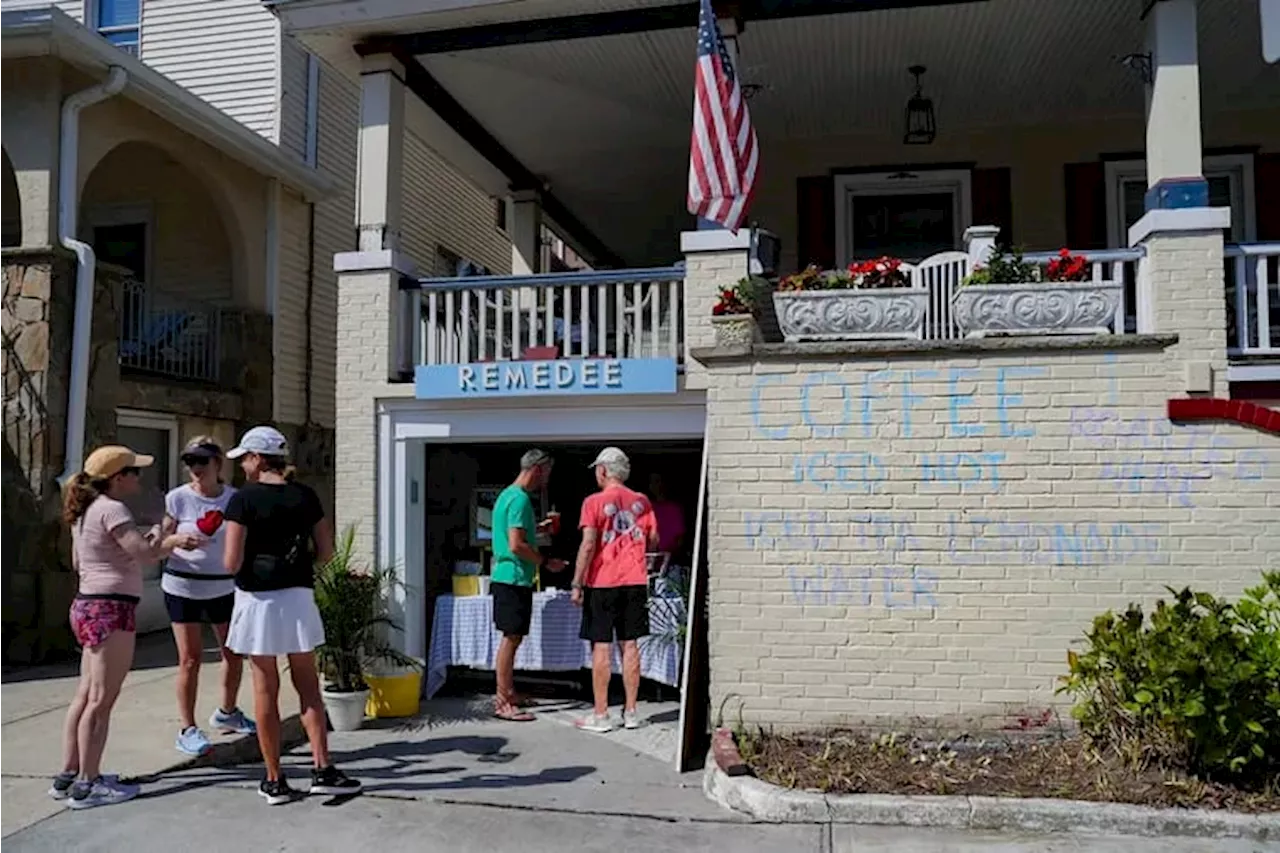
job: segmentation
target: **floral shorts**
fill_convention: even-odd
[[[117,631],[136,632],[136,610],[139,602],[130,596],[98,597],[78,597],[73,602],[70,612],[71,627],[78,643],[86,649],[102,644],[110,634]]]

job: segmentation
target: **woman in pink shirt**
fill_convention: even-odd
[[[67,484],[64,500],[64,519],[72,530],[72,561],[79,578],[78,592],[70,612],[71,627],[82,649],[81,678],[64,726],[64,764],[49,793],[76,810],[123,802],[137,796],[138,787],[121,784],[115,776],[102,776],[99,766],[108,731],[110,714],[132,662],[135,643],[136,609],[142,595],[142,565],[156,562],[177,547],[194,548],[200,539],[190,534],[172,534],[158,543],[143,536],[122,499],[140,492],[140,469],[151,465],[154,459],[121,446],[105,446],[91,453],[80,472]]]

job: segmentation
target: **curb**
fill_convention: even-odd
[[[198,768],[222,768],[261,761],[261,753],[256,735],[242,735],[234,739],[215,743],[210,751],[202,756],[184,759],[148,774],[142,774],[139,778],[151,777]],[[281,754],[307,739],[299,716],[295,714],[281,720]]]
[[[1050,799],[876,794],[832,795],[780,788],[750,776],[732,776],[719,766],[714,747],[704,773],[704,793],[717,804],[765,823],[866,824],[986,830],[1018,830],[1045,833],[1075,833],[1099,835],[1178,836],[1206,838],[1239,838],[1257,841],[1280,841],[1280,814],[1255,815],[1194,809],[1162,809],[1133,805]]]

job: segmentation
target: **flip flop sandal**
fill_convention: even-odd
[[[494,716],[498,719],[510,722],[530,722],[536,719],[535,715],[516,709],[504,712],[502,711],[495,711]]]

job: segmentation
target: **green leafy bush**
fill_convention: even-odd
[[[1280,572],[1272,572],[1234,604],[1205,593],[1170,589],[1174,602],[1159,601],[1147,621],[1141,607],[1132,604],[1122,616],[1109,612],[1095,618],[1084,653],[1068,653],[1069,672],[1059,689],[1075,698],[1073,713],[1085,734],[1101,745],[1111,746],[1139,764],[1176,768],[1246,784],[1276,785],[1280,764]]]

